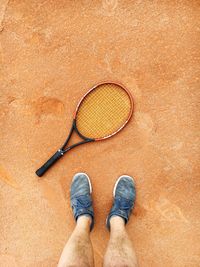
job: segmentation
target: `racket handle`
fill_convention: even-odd
[[[37,176],[41,177],[57,160],[63,156],[63,152],[62,150],[58,150],[45,164],[36,171]]]

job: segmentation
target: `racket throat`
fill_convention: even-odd
[[[61,149],[60,148],[57,152],[59,155],[60,153],[60,157],[64,155],[64,151]]]
[[[95,139],[84,137],[78,130],[76,126],[76,121],[74,118],[71,129],[69,133],[68,137],[63,145],[58,151],[60,150],[60,152],[64,154],[65,153],[74,148],[77,146],[90,142],[95,141]],[[79,139],[80,140],[73,140],[73,139],[72,135],[73,137],[74,133]],[[69,143],[72,136],[72,141],[76,141],[70,145],[69,144]]]
[[[63,154],[76,147],[83,144],[95,141],[94,139],[84,139],[84,141],[81,141],[72,145],[68,147],[63,150],[63,148],[59,149],[58,152],[60,149],[61,154],[62,152]]]

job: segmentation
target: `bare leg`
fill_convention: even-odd
[[[58,265],[58,267],[93,267],[94,265],[93,252],[92,244],[90,238],[90,232],[91,218],[83,215],[83,216],[78,217],[77,223],[75,228],[72,234],[64,248],[60,259]]]
[[[135,253],[131,240],[130,240],[126,231],[125,226],[124,219],[118,216],[114,216],[110,218],[110,232],[111,230],[110,238],[107,249],[104,259],[104,267],[138,267]]]

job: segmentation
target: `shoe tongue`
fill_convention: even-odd
[[[87,208],[91,206],[91,202],[88,197],[87,195],[82,195],[84,196],[79,196],[77,199],[77,205],[82,208],[82,207]]]

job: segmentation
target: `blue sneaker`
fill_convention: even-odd
[[[92,203],[91,192],[92,194],[92,188],[90,180],[88,176],[84,173],[77,173],[73,178],[70,191],[70,199],[74,217],[77,222],[78,217],[82,215],[89,216],[91,217],[92,221],[90,228],[90,230],[92,230],[94,225],[94,213]]]
[[[106,225],[109,231],[110,229],[110,218],[113,216],[119,216],[124,219],[126,225],[127,221],[128,223],[129,217],[134,206],[136,194],[135,185],[133,178],[127,175],[123,175],[118,178],[118,179],[115,184],[113,192],[114,202],[106,221]]]

